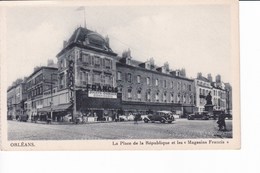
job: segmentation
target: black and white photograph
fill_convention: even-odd
[[[197,3],[191,1],[179,2],[135,3],[123,4],[118,2],[99,4],[92,2],[86,3],[28,4],[24,3],[16,6],[4,6],[1,16],[1,36],[3,43],[1,58],[1,138],[3,148],[7,150],[37,150],[54,149],[58,150],[91,149],[192,149],[200,148],[209,149],[236,149],[240,148],[239,65],[238,2],[229,0],[216,2],[210,0]]]

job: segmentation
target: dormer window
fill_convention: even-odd
[[[126,58],[126,63],[127,65],[131,65],[131,61],[130,58]]]

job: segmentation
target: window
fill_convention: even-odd
[[[132,76],[129,72],[127,75],[127,80],[130,84],[132,81]]]
[[[61,75],[60,73],[60,89],[63,89],[65,86],[65,80],[63,72]]]
[[[191,90],[191,85],[188,85],[188,88],[190,92]]]
[[[63,66],[63,60],[61,58],[60,63],[60,67],[62,70]]]
[[[186,95],[183,95],[183,103],[186,103]]]
[[[158,86],[158,79],[156,79],[155,82],[155,86]]]
[[[150,85],[150,79],[151,78],[147,77],[147,85]]]
[[[180,90],[181,86],[181,82],[178,82],[177,87],[178,90]]]
[[[192,95],[190,95],[189,99],[189,103],[192,104]]]
[[[140,101],[141,97],[141,90],[138,90],[137,95],[137,97]]]
[[[105,85],[111,85],[112,83],[112,77],[110,75],[106,75],[105,78]]]
[[[150,101],[150,94],[151,96],[150,92],[147,92],[147,101]]]
[[[170,100],[173,104],[174,100],[174,94],[172,92],[170,99]]]
[[[183,89],[185,92],[186,88],[186,84],[183,84]]]
[[[177,98],[177,102],[180,103],[180,94],[178,94]]]
[[[128,89],[128,98],[131,99],[132,97],[132,90],[130,89]]]
[[[91,58],[89,54],[83,54],[83,55],[82,59],[84,63],[91,64]]]
[[[171,85],[171,89],[175,88],[174,87],[174,82],[172,80]]]
[[[100,66],[100,57],[96,56],[95,55],[94,62],[95,66]]]
[[[140,81],[140,76],[138,74],[137,78],[137,82],[139,85]]]
[[[167,84],[166,80],[164,80],[163,85],[166,89],[167,86]]]
[[[120,80],[121,82],[121,72],[118,71],[117,74],[117,80]]]
[[[79,78],[81,84],[86,85],[88,82],[88,73],[85,71],[80,71],[80,78],[79,76],[80,80]]]
[[[111,65],[112,61],[109,59],[105,59],[105,68],[107,69],[111,69]]]
[[[40,94],[44,93],[43,92],[43,90],[41,89],[43,89],[41,85],[40,90]]]
[[[166,91],[163,95],[163,101],[166,102],[167,102],[167,95]]]
[[[155,100],[158,101],[159,101],[159,92],[157,92],[155,96]]]
[[[100,84],[101,82],[101,78],[100,74],[96,73],[94,74],[93,75],[93,80],[94,84]]]

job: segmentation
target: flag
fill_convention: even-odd
[[[76,11],[80,11],[85,10],[85,7],[81,6],[77,8]]]

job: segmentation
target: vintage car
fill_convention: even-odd
[[[202,120],[209,120],[210,116],[209,116],[208,112],[204,111],[205,112],[196,112],[192,114],[189,114],[187,118],[189,120],[201,119]]]
[[[150,122],[149,121],[153,122],[158,121],[162,123],[167,123],[165,122],[172,123],[174,120],[175,122],[175,119],[171,111],[159,111],[155,112],[153,114],[149,114],[149,115],[143,118],[143,121],[146,123]]]

